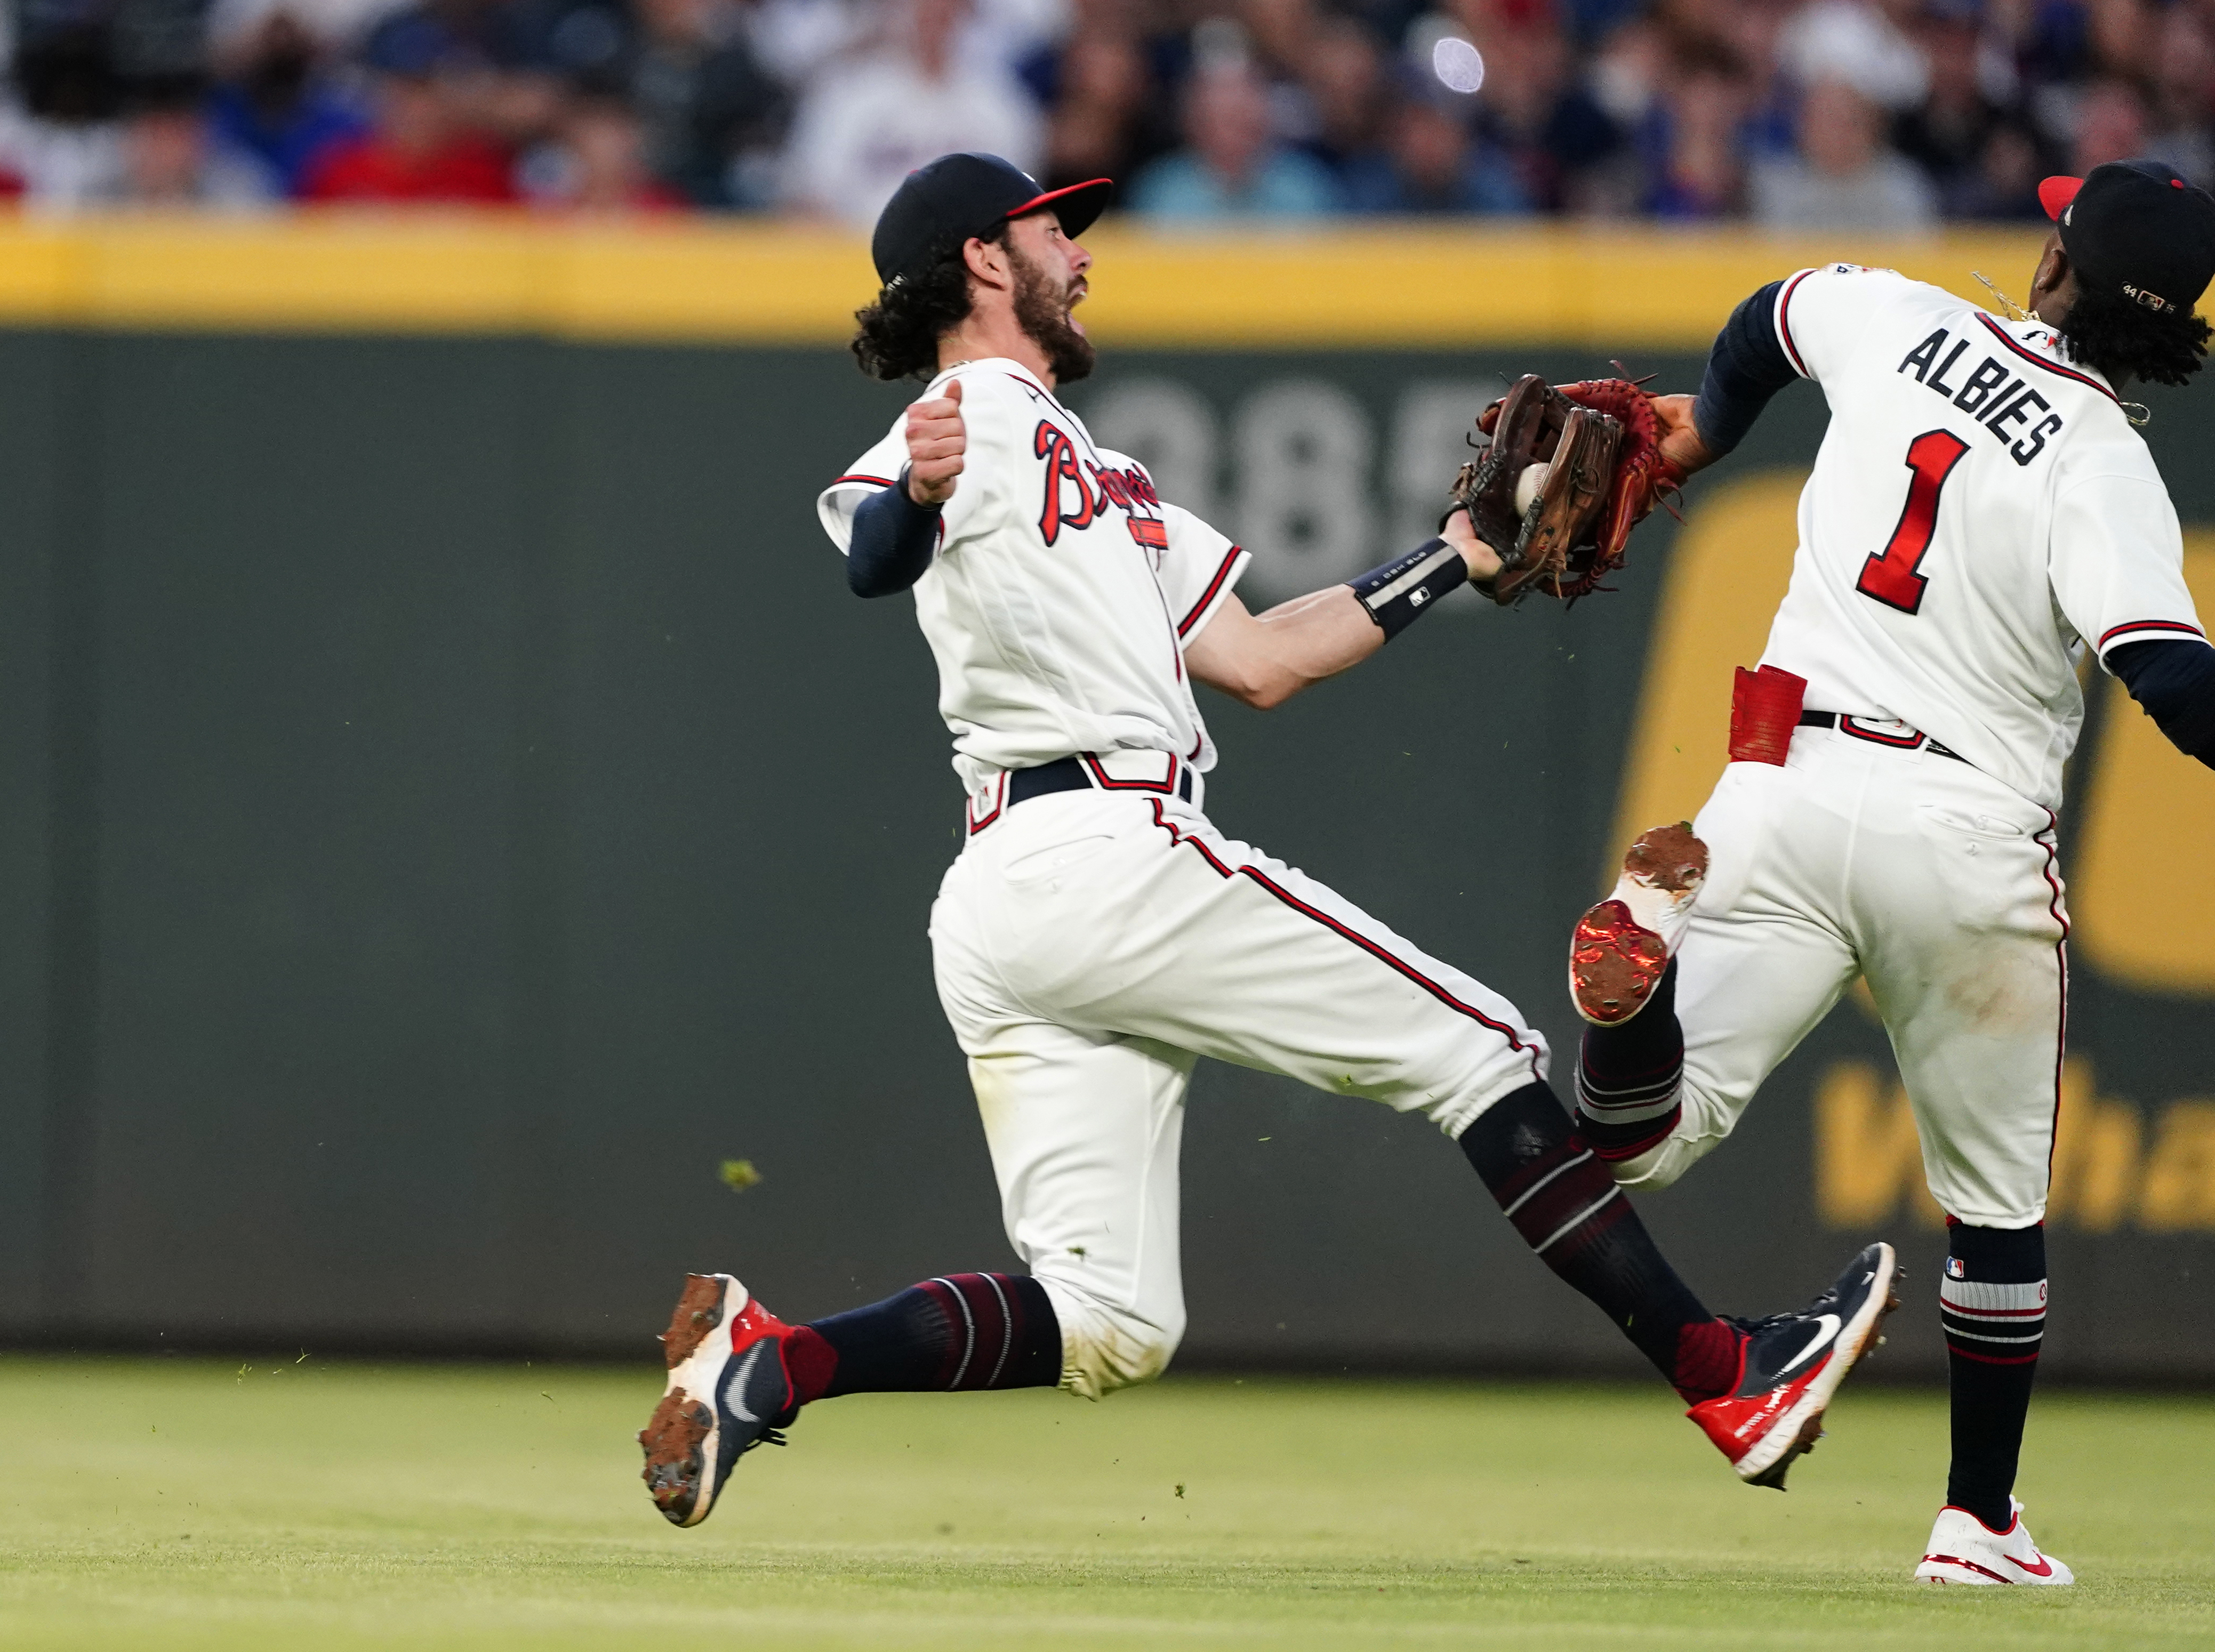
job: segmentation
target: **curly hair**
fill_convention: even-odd
[[[863,371],[887,382],[908,376],[928,381],[937,370],[939,338],[966,319],[972,306],[962,242],[948,239],[935,246],[929,263],[917,274],[897,277],[882,289],[875,301],[855,313],[858,328],[849,346]],[[1003,242],[1008,228],[1004,219],[980,239],[995,243]]]
[[[2057,331],[2070,358],[2095,367],[2119,388],[2128,378],[2181,387],[2200,369],[2212,331],[2208,321],[2189,310],[2157,314],[2120,294],[2081,287]]]

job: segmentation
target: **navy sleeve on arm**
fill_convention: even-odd
[[[2193,638],[2125,643],[2110,650],[2105,663],[2165,734],[2181,751],[2215,768],[2215,647]]]
[[[1714,342],[1694,412],[1695,425],[1703,442],[1718,456],[1732,451],[1742,440],[1772,396],[1799,376],[1778,339],[1774,315],[1782,281],[1765,285],[1739,304]]]
[[[850,590],[866,599],[910,590],[928,569],[936,550],[941,519],[940,509],[917,504],[909,494],[905,470],[897,484],[866,499],[856,510],[848,554],[847,573]]]

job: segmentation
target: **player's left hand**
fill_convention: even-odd
[[[1715,462],[1716,456],[1699,437],[1694,419],[1695,395],[1678,394],[1650,397],[1660,428],[1658,448],[1661,457],[1686,476]]]
[[[1450,513],[1439,529],[1439,536],[1451,547],[1462,554],[1469,566],[1470,582],[1483,586],[1495,578],[1503,565],[1498,554],[1476,535],[1467,510],[1457,508]]]

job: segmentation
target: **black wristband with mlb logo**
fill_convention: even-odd
[[[1352,590],[1389,641],[1451,590],[1469,581],[1468,564],[1461,553],[1436,537],[1402,556],[1351,581]]]

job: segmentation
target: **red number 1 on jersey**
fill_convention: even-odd
[[[1916,572],[1930,543],[1936,525],[1941,490],[1954,467],[1968,451],[1968,444],[1950,431],[1941,429],[1921,434],[1911,443],[1905,462],[1913,474],[1900,519],[1882,553],[1868,557],[1856,588],[1860,593],[1911,615],[1917,612],[1928,579]]]

